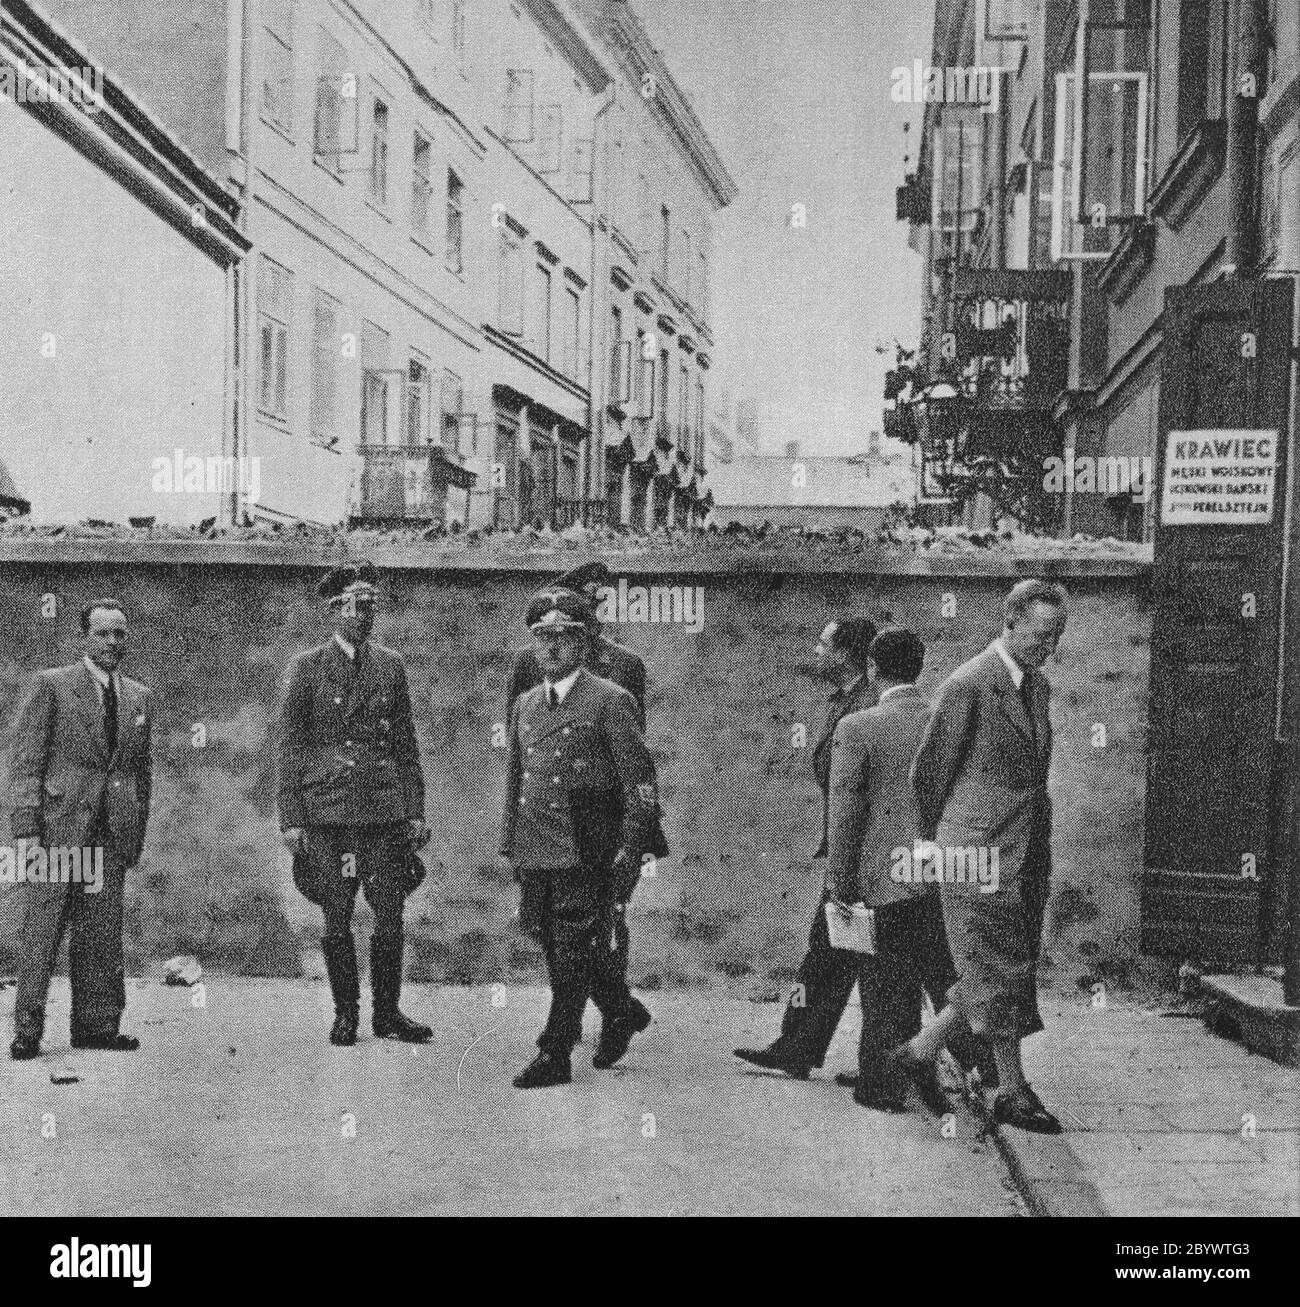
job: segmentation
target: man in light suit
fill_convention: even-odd
[[[559,594],[533,624],[544,683],[526,691],[513,705],[500,853],[510,863],[522,887],[520,923],[543,943],[552,992],[549,1016],[538,1042],[539,1054],[512,1082],[522,1090],[570,1083],[572,1049],[580,1039],[583,1012],[589,996],[602,1012],[602,1031],[592,1066],[610,1068],[624,1055],[634,1035],[648,1027],[652,1014],[630,991],[626,977],[625,933],[616,927],[640,875],[642,855],[653,846],[657,805],[654,763],[636,722],[634,699],[625,690],[592,674],[585,666],[587,605],[575,594]]]
[[[994,1119],[1039,1133],[1060,1133],[1061,1126],[1025,1081],[1020,1052],[1021,1039],[1043,1028],[1036,1000],[1036,970],[1051,869],[1051,804],[1046,786],[1052,745],[1048,684],[1039,670],[1055,652],[1067,621],[1067,598],[1063,587],[1036,579],[1017,583],[1004,602],[1004,631],[986,650],[957,669],[941,689],[912,771],[923,839],[936,841],[945,866],[940,890],[946,930],[960,980],[950,994],[952,1005],[901,1054],[905,1067],[931,1060],[947,1036],[964,1025],[990,1040],[1002,1089],[994,1103]],[[956,865],[969,865],[969,853],[985,853],[996,872],[990,884],[953,874]]]
[[[857,956],[830,947],[824,908],[830,897],[829,875],[824,875],[824,892],[817,905],[809,935],[808,947],[783,1016],[781,1035],[765,1049],[734,1049],[735,1056],[763,1069],[778,1070],[796,1079],[808,1079],[812,1068],[821,1066],[857,979]],[[837,685],[828,700],[823,727],[813,751],[812,766],[822,797],[821,839],[813,859],[826,859],[828,846],[829,790],[833,735],[844,716],[875,704],[875,693],[867,674],[869,649],[877,629],[868,618],[850,618],[831,622],[822,630],[815,650],[819,675]]]
[[[40,673],[15,725],[8,798],[13,838],[43,851],[47,866],[43,877],[35,880],[26,857],[21,949],[11,1054],[16,1061],[39,1056],[49,984],[64,932],[70,924],[71,1042],[73,1049],[136,1050],[140,1041],[118,1031],[125,1003],[122,936],[124,875],[139,860],[151,800],[152,691],[117,671],[128,642],[128,621],[118,600],[106,598],[89,603],[80,614],[85,653],[80,661]],[[100,874],[77,883],[55,872],[71,851],[84,851],[103,861]]]
[[[875,706],[844,716],[835,729],[830,773],[829,874],[836,906],[861,903],[875,912],[876,953],[847,955],[857,962],[862,1015],[858,1076],[836,1078],[853,1086],[855,1100],[863,1106],[890,1111],[904,1111],[907,1071],[890,1053],[920,1030],[921,990],[928,992],[937,1012],[957,978],[945,936],[937,885],[902,874],[910,867],[899,855],[909,856],[919,836],[919,816],[909,773],[930,718],[929,704],[915,686],[926,656],[923,643],[911,629],[893,626],[880,632],[870,646],[870,676],[879,699]],[[947,1110],[932,1061],[917,1081],[924,1103],[939,1115]],[[967,1067],[977,1060],[973,1038],[966,1031],[952,1051]]]

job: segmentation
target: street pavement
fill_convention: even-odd
[[[434,1042],[417,1048],[365,1037],[351,1050],[327,1045],[330,1003],[323,983],[213,979],[201,991],[130,980],[125,1028],[144,1040],[137,1054],[67,1051],[67,980],[56,979],[51,998],[45,1055],[32,1063],[0,1062],[0,1212],[7,1214],[680,1214],[1017,1215],[1026,1211],[991,1141],[978,1139],[974,1117],[959,1109],[945,1130],[921,1111],[892,1116],[860,1109],[829,1074],[852,1066],[858,1011],[849,1010],[824,1073],[805,1084],[747,1069],[730,1055],[734,1045],[768,1043],[779,1023],[779,1008],[702,991],[645,994],[656,1020],[616,1069],[598,1073],[589,1064],[599,1018],[589,1011],[586,1045],[575,1052],[573,1085],[532,1093],[514,1090],[509,1079],[532,1055],[548,997],[540,988],[406,986],[402,1007],[435,1028]],[[9,1031],[14,989],[0,990],[0,1028]]]

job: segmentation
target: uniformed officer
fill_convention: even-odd
[[[329,1040],[336,1045],[354,1045],[358,1031],[359,985],[351,919],[359,885],[376,915],[369,952],[374,1036],[418,1043],[430,1040],[433,1030],[406,1017],[399,1009],[403,954],[403,909],[414,853],[430,836],[424,821],[424,782],[414,728],[406,671],[399,653],[370,641],[376,610],[375,571],[369,563],[332,569],[318,587],[335,629],[330,641],[297,656],[289,666],[282,716],[279,805],[282,835],[307,881],[304,890],[324,911],[323,949],[336,1012]]]
[[[595,674],[624,688],[631,694],[636,704],[639,727],[644,731],[646,721],[645,708],[646,670],[644,662],[638,655],[604,636],[602,626],[597,616],[598,592],[601,587],[614,585],[615,578],[606,565],[598,561],[586,564],[563,575],[532,599],[526,620],[530,628],[555,594],[565,592],[577,594],[585,600],[588,637],[584,664]],[[542,682],[543,672],[533,647],[519,650],[512,665],[508,692],[507,715],[522,692]]]
[[[549,1018],[538,1042],[539,1054],[513,1082],[522,1089],[569,1083],[572,1047],[580,1040],[583,1009],[590,995],[602,1013],[602,1031],[592,1066],[607,1068],[622,1058],[633,1036],[650,1024],[650,1013],[629,991],[615,925],[640,874],[642,853],[651,845],[656,807],[655,766],[640,732],[631,695],[583,667],[587,636],[585,603],[575,594],[558,594],[532,624],[543,681],[519,697],[511,713],[510,753],[501,849],[522,885],[520,920],[543,944],[552,990]]]

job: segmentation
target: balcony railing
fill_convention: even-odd
[[[353,517],[372,522],[430,523],[445,520],[448,487],[471,490],[476,476],[449,459],[442,447],[427,445],[402,446],[363,444],[358,447],[363,459],[360,502]]]
[[[580,525],[591,527],[605,524],[607,514],[607,503],[603,500],[588,500],[564,498],[558,498],[554,503],[553,522],[555,529],[563,529],[573,525]]]

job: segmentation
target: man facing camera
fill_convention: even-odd
[[[631,993],[626,980],[626,935],[617,925],[640,875],[642,853],[652,846],[657,807],[654,763],[639,730],[632,695],[584,668],[588,627],[585,601],[573,594],[558,594],[532,624],[543,682],[522,694],[512,709],[501,854],[509,860],[522,887],[520,922],[543,945],[552,992],[548,1021],[538,1040],[539,1054],[513,1081],[518,1088],[541,1088],[571,1082],[571,1050],[580,1041],[583,1012],[589,996],[602,1013],[601,1037],[592,1065],[603,1070],[622,1058],[634,1036],[650,1024],[650,1012]]]
[[[939,691],[932,717],[912,771],[923,839],[936,841],[944,864],[941,896],[945,926],[960,980],[951,992],[952,1006],[911,1042],[904,1058],[913,1065],[932,1060],[946,1037],[964,1026],[990,1040],[1002,1089],[993,1105],[995,1120],[1039,1133],[1060,1133],[1060,1121],[1042,1105],[1023,1075],[1020,1040],[1043,1028],[1037,1005],[1036,974],[1044,912],[1050,884],[1052,814],[1047,782],[1052,745],[1048,683],[1039,670],[1055,652],[1067,622],[1067,599],[1063,586],[1030,579],[1016,585],[1004,601],[1004,630],[989,648],[957,669]],[[968,868],[972,853],[997,869],[994,878],[951,875],[949,869],[959,861]]]
[[[324,912],[323,951],[336,1012],[329,1042],[346,1047],[356,1043],[359,1020],[359,980],[351,921],[359,886],[376,917],[369,949],[374,1036],[414,1043],[430,1040],[432,1028],[407,1018],[399,1009],[404,945],[403,912],[415,850],[429,839],[424,819],[424,781],[414,726],[406,671],[399,653],[370,641],[377,607],[376,572],[370,564],[332,569],[318,587],[334,630],[331,640],[294,658],[288,670],[281,718],[279,804],[282,838],[295,857],[295,882]]]
[[[70,925],[71,1047],[134,1052],[140,1041],[118,1032],[125,1001],[122,931],[125,871],[137,863],[143,846],[151,793],[152,691],[118,671],[129,640],[128,620],[118,600],[106,598],[89,603],[80,614],[85,654],[77,663],[41,672],[17,719],[11,758],[9,792],[12,834],[23,849],[24,907],[11,1056],[18,1061],[38,1057],[50,980],[65,929]],[[63,874],[69,854],[103,863],[89,879],[83,874],[79,883]],[[35,851],[46,864],[45,875],[33,876],[27,854]]]
[[[858,1076],[850,1079],[858,1104],[888,1111],[904,1111],[908,1070],[892,1053],[920,1029],[921,992],[924,987],[938,1011],[957,978],[947,944],[937,886],[911,875],[911,853],[919,838],[919,816],[909,773],[930,718],[929,704],[914,685],[923,667],[925,648],[913,630],[896,627],[880,631],[869,648],[870,677],[879,699],[875,706],[843,717],[834,731],[829,788],[829,876],[836,907],[857,903],[873,910],[875,953],[845,953],[856,962],[862,1014]],[[925,1104],[939,1115],[947,1110],[930,1061],[926,1075],[916,1077]],[[953,1052],[967,1066],[976,1058],[970,1035]]]

